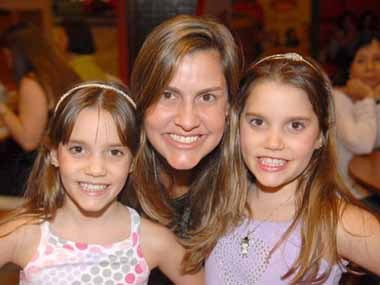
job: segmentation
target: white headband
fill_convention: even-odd
[[[84,88],[91,87],[95,87],[108,90],[111,90],[117,93],[127,99],[127,100],[136,110],[136,105],[132,98],[126,93],[123,91],[117,88],[107,84],[101,83],[85,83],[80,85],[79,85],[71,89],[62,95],[55,106],[54,113],[56,112],[59,106],[65,98],[69,96],[75,91]]]
[[[318,72],[319,72],[318,68],[313,64],[309,61],[303,58],[300,54],[292,52],[293,53],[290,53],[276,54],[265,57],[253,64],[256,65],[257,65],[265,61],[272,59],[286,59],[294,61],[303,62],[310,66],[312,69]]]

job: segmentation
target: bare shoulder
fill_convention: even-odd
[[[0,259],[0,267],[4,264],[8,262],[12,262],[22,267],[31,259],[38,244],[40,237],[40,226],[36,224],[30,223],[32,221],[30,219],[20,218],[2,224],[0,227],[0,252],[2,253]]]
[[[157,250],[162,250],[162,247],[176,241],[175,235],[167,228],[162,225],[159,224],[144,218],[141,218],[141,239],[144,243],[148,243],[157,247]]]
[[[338,252],[342,257],[346,258],[363,267],[377,274],[380,274],[380,255],[377,253],[380,252],[380,226],[379,217],[372,213],[358,207],[351,205],[346,205],[343,210],[340,220],[338,224],[337,239]]]
[[[142,251],[146,260],[151,268],[158,266],[162,257],[167,256],[169,251],[182,250],[174,234],[168,229],[162,225],[151,221],[141,217],[141,227],[140,231]]]
[[[40,85],[34,77],[28,76],[26,76],[22,78],[20,82],[20,91],[34,91],[34,90],[38,91],[43,92],[42,86]]]
[[[338,226],[338,233],[340,232],[345,233],[349,235],[370,235],[376,233],[379,229],[380,226],[378,216],[377,218],[375,214],[353,205],[349,204],[350,205],[344,205],[342,209],[342,214]]]

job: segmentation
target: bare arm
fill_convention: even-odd
[[[380,276],[380,224],[379,220],[375,218],[375,216],[368,212],[359,208],[349,205],[343,213],[342,217],[338,225],[337,241],[339,254],[343,257],[354,262],[355,263]]]
[[[171,231],[164,227],[145,220],[143,224],[144,230],[142,230],[142,247],[144,255],[146,258],[151,269],[158,266],[161,270],[166,275],[176,284],[183,285],[191,285],[204,284],[204,274],[203,270],[194,274],[183,274],[181,271],[181,264],[185,251],[181,245],[177,241],[175,236]]]
[[[0,111],[4,124],[13,138],[23,149],[27,151],[35,149],[38,146],[44,130],[47,124],[48,116],[48,104],[46,96],[40,85],[34,80],[30,78],[25,78],[21,81],[19,93],[19,101],[18,108],[19,114],[17,115],[4,104],[0,104]]]

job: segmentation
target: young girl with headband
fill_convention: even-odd
[[[239,100],[233,107],[231,114],[231,122],[238,130],[236,148],[240,148],[241,153],[247,172],[242,174],[239,189],[240,196],[247,197],[247,206],[246,216],[238,226],[220,239],[206,261],[206,284],[338,284],[348,259],[376,274],[380,274],[380,226],[379,219],[359,205],[347,189],[342,187],[337,177],[334,143],[335,131],[330,82],[319,66],[313,61],[294,53],[269,56],[250,66],[242,79]]]
[[[191,275],[182,275],[181,266],[184,249],[177,243],[174,235],[167,229],[140,217],[134,209],[123,206],[117,199],[128,178],[128,173],[132,171],[133,159],[138,149],[139,131],[136,123],[134,102],[120,86],[97,82],[90,82],[76,86],[62,96],[55,109],[46,136],[43,141],[29,179],[25,203],[6,220],[0,224],[0,267],[7,262],[13,262],[21,267],[20,284],[110,284],[146,284],[151,269],[158,266],[176,283],[185,284],[203,284],[202,272]]]

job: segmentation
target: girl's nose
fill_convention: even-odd
[[[106,175],[106,163],[103,157],[99,156],[93,156],[88,162],[88,164],[86,170],[86,174],[90,175],[95,177],[102,176]]]
[[[270,130],[266,139],[266,147],[271,150],[281,150],[284,148],[284,144],[283,137],[280,131],[278,130],[273,130]]]

